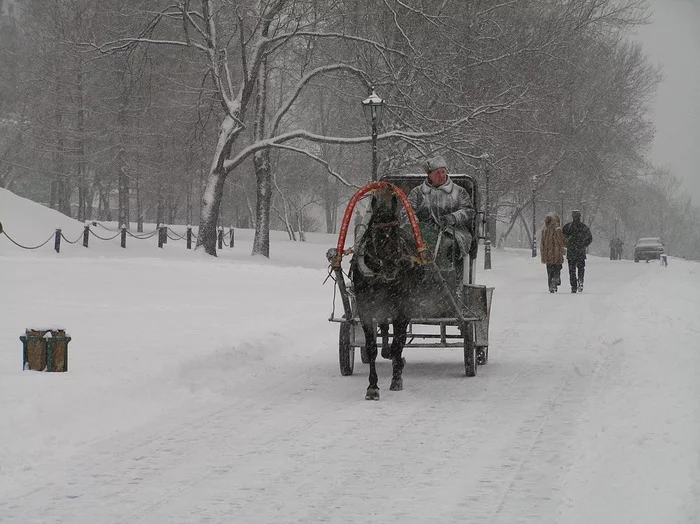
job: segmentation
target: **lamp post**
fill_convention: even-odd
[[[533,258],[537,256],[536,237],[536,191],[537,175],[532,176],[532,206],[533,210],[532,223],[532,256]]]
[[[560,189],[559,191],[560,197],[560,215],[561,225],[563,226],[565,206],[564,207],[565,195],[566,191],[564,189]]]
[[[378,163],[377,158],[377,128],[381,123],[383,112],[384,102],[375,92],[373,87],[371,87],[371,93],[369,97],[362,101],[363,108],[368,125],[370,125],[372,130],[372,181],[377,181],[377,176]]]
[[[484,214],[484,235],[485,239],[484,248],[484,269],[486,270],[491,269],[491,243],[490,236],[491,238],[490,225],[490,201],[489,178],[490,169],[489,166],[489,157],[488,153],[483,153],[481,157],[485,176],[485,188],[486,196]]]

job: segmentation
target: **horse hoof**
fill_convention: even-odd
[[[380,397],[378,388],[368,388],[367,391],[365,398],[367,400],[379,400]]]
[[[390,390],[393,391],[402,391],[403,389],[403,383],[402,379],[393,379],[390,386]]]
[[[385,359],[392,360],[391,347],[386,346],[388,347],[382,347],[381,352],[381,356]]]

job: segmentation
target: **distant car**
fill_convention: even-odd
[[[662,254],[666,251],[664,246],[659,237],[646,237],[644,238],[640,238],[635,245],[634,250],[634,261],[637,262],[641,260],[647,260],[660,259]]]

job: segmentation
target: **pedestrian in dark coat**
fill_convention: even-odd
[[[555,213],[548,213],[545,218],[545,225],[540,235],[540,251],[542,264],[546,264],[548,279],[548,285],[550,293],[557,292],[558,287],[561,283],[560,278],[564,255],[565,241],[559,218]]]
[[[581,217],[581,212],[578,210],[572,210],[572,221],[564,225],[563,230],[563,234],[566,240],[567,254],[567,259],[569,270],[571,292],[574,293],[583,291],[586,255],[586,249],[592,242],[592,235],[589,227],[582,222]]]

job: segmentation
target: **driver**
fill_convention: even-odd
[[[411,190],[408,199],[419,222],[428,223],[439,228],[450,227],[454,229],[454,235],[460,248],[460,252],[463,258],[468,255],[472,239],[470,229],[475,213],[470,197],[467,191],[453,182],[447,174],[446,163],[442,156],[435,156],[425,162],[424,167],[427,177],[422,184]]]
[[[452,181],[447,173],[447,165],[445,159],[441,156],[434,156],[425,162],[424,167],[427,177],[420,185],[411,190],[408,199],[421,226],[422,233],[426,228],[441,231],[453,238],[459,249],[459,274],[458,279],[462,277],[463,262],[469,254],[472,238],[470,228],[475,215],[475,211],[470,196],[466,190]],[[402,219],[407,223],[406,213],[402,210]],[[432,244],[431,249],[436,248]]]

